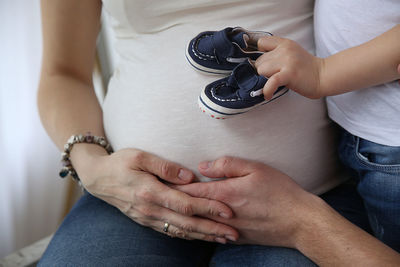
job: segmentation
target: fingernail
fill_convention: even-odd
[[[226,235],[225,238],[230,240],[231,241],[237,241],[236,238],[230,235]]]
[[[192,179],[192,173],[189,171],[184,169],[180,169],[179,174],[178,172],[178,177],[182,180],[188,181],[188,180]]]
[[[215,241],[222,244],[226,244],[226,239],[221,237],[217,237],[216,236]]]
[[[201,162],[199,165],[199,168],[205,170],[207,170],[210,166],[211,168],[211,164],[213,163],[206,161],[205,162]]]
[[[222,212],[218,214],[220,215],[218,216],[228,219],[229,217],[230,216],[226,213]]]

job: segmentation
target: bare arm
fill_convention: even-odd
[[[310,54],[299,45],[292,41],[284,38],[274,37],[261,38],[258,44],[260,50],[267,52],[256,61],[256,67],[259,74],[270,77],[264,88],[264,96],[269,99],[279,86],[284,85],[304,96],[311,98],[319,98],[324,96],[335,95],[376,85],[392,81],[400,78],[397,68],[400,62],[400,51],[399,47],[400,39],[400,25],[396,25],[395,27],[366,43],[344,50],[326,58],[319,58]]]
[[[88,144],[75,144],[71,154],[71,160],[84,186],[90,193],[114,206],[137,223],[150,227],[162,233],[164,222],[170,222],[169,234],[174,236],[224,242],[228,236],[232,239],[237,238],[237,232],[231,227],[206,219],[196,217],[192,215],[218,215],[230,217],[233,212],[226,205],[216,201],[191,197],[183,193],[170,188],[159,180],[160,179],[176,184],[190,183],[194,177],[192,172],[180,165],[136,149],[125,149],[108,156],[105,150],[99,146]],[[41,78],[38,95],[38,103],[41,119],[48,133],[60,149],[72,134],[84,134],[88,131],[95,135],[104,136],[102,112],[94,92],[92,82],[92,72],[95,58],[96,40],[100,26],[101,0],[42,0],[43,42],[43,60]]]
[[[92,72],[95,58],[96,40],[100,27],[101,1],[95,0],[80,1],[74,0],[67,1],[57,0],[42,0],[43,46],[43,57],[42,70],[38,96],[39,111],[43,124],[50,136],[59,148],[62,148],[67,139],[73,134],[85,133],[90,130],[94,135],[105,136],[102,124],[102,112],[94,93],[92,81]]]
[[[399,266],[400,262],[400,255],[385,245],[375,238],[349,222],[326,204],[318,199],[313,201],[315,210],[310,210],[304,213],[302,223],[299,227],[298,235],[295,247],[319,265],[324,266]]]
[[[320,76],[321,84],[321,90],[323,95],[334,95],[392,81],[400,78],[400,76],[397,71],[397,66],[400,62],[400,25],[396,25],[395,27],[370,41],[358,46],[344,50],[323,60],[323,64]]]
[[[194,183],[175,187],[193,196],[204,197],[221,201],[230,205],[236,215],[230,219],[216,219],[239,230],[240,237],[238,241],[244,243],[289,247],[297,249],[320,266],[400,266],[400,255],[370,235],[348,221],[331,208],[320,198],[305,191],[288,176],[266,165],[241,159],[229,157],[224,157],[208,163],[203,163],[199,165],[200,172],[207,177],[231,177],[225,180],[205,183]]]

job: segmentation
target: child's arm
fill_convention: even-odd
[[[381,35],[361,45],[344,50],[326,58],[319,58],[310,54],[299,45],[293,41],[287,39],[276,37],[265,37],[259,40],[258,47],[260,51],[268,51],[256,61],[256,67],[259,74],[270,77],[264,88],[264,97],[268,100],[279,86],[284,85],[304,96],[311,98],[319,98],[324,96],[335,95],[395,80],[400,78],[397,68],[400,62],[400,24]]]

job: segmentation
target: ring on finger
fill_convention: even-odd
[[[168,222],[166,222],[164,223],[163,232],[168,233],[168,229],[170,225]]]

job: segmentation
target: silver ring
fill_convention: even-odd
[[[168,222],[165,222],[164,224],[163,231],[167,233],[168,231],[168,229],[170,225]]]

